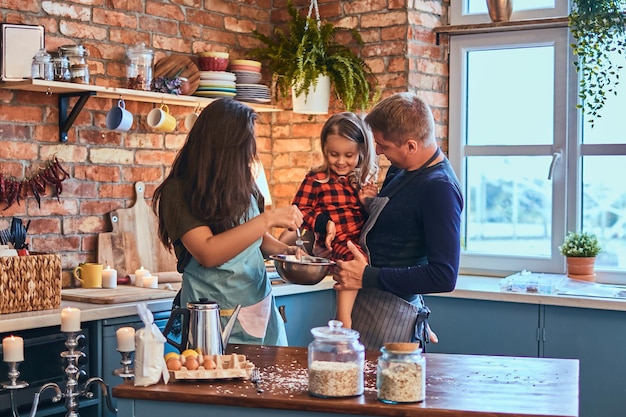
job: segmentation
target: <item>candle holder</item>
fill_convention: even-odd
[[[67,379],[64,393],[57,383],[48,383],[42,386],[35,394],[34,399],[29,417],[35,417],[37,410],[41,394],[46,390],[51,389],[55,391],[55,396],[51,399],[55,403],[65,398],[65,406],[67,410],[65,417],[79,417],[78,409],[80,397],[93,398],[94,393],[90,391],[91,386],[95,384],[99,385],[107,406],[112,413],[118,413],[111,403],[110,394],[110,389],[104,382],[102,378],[96,377],[89,378],[84,384],[83,388],[79,390],[79,376],[86,373],[80,369],[78,361],[87,355],[78,348],[79,341],[85,337],[78,332],[64,332],[66,335],[65,347],[69,350],[61,352],[60,356],[64,359],[66,363],[65,372]]]
[[[28,387],[28,383],[24,381],[18,381],[20,373],[18,370],[19,362],[7,362],[9,369],[8,373],[9,381],[1,383],[0,387],[4,389],[9,390],[10,396],[11,405],[12,413],[12,417],[19,417],[16,406],[14,398],[14,394],[15,390],[16,390]]]
[[[132,359],[133,352],[124,352],[118,350],[122,357],[120,363],[123,367],[113,370],[113,375],[120,377],[125,381],[131,380],[134,376],[134,370],[131,366],[133,362]]]

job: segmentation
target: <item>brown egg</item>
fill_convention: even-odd
[[[197,357],[188,357],[186,361],[185,366],[188,370],[196,370],[199,368],[199,364],[196,358]]]
[[[216,368],[216,364],[214,360],[209,358],[203,362],[203,367],[207,370],[212,370]]]
[[[170,370],[177,371],[181,369],[182,365],[179,359],[175,358],[171,358],[166,362],[167,366],[167,369]]]

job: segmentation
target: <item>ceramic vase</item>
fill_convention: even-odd
[[[489,14],[490,18],[493,22],[500,22],[509,21],[510,17],[512,13],[512,6],[513,0],[486,0]]]
[[[567,276],[573,279],[587,281],[595,281],[594,264],[595,266],[595,257],[566,257],[567,265]]]
[[[327,114],[330,100],[330,78],[327,76],[319,76],[316,86],[311,86],[306,93],[301,94],[298,96],[295,95],[295,88],[292,88],[293,108],[293,113],[306,114]]]

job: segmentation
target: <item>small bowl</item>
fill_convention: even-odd
[[[228,58],[219,57],[203,56],[198,56],[198,66],[201,71],[224,71],[228,68],[229,60]]]
[[[310,256],[306,256],[304,260],[299,260],[293,255],[271,255],[270,257],[274,262],[275,267],[282,280],[289,283],[304,285],[314,285],[318,283],[328,275],[335,262],[329,260],[325,258]]]
[[[227,52],[207,51],[203,52],[201,52],[197,53],[198,56],[203,57],[209,57],[224,58],[228,59],[229,57],[229,53]]]

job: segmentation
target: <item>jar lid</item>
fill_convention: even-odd
[[[346,341],[358,339],[359,335],[359,332],[351,329],[344,328],[342,327],[343,323],[337,320],[330,320],[328,323],[328,327],[318,327],[311,329],[311,332],[316,339],[326,339],[334,341]]]
[[[60,47],[59,46],[59,50],[62,54],[66,55],[81,56],[88,56],[89,52],[84,46],[80,45],[64,45]]]
[[[411,343],[395,342],[393,343],[385,343],[383,347],[385,351],[394,353],[399,354],[412,354],[421,352],[420,343]]]
[[[144,42],[141,42],[140,44],[133,46],[128,49],[127,54],[129,56],[154,55],[154,51],[146,46]]]

